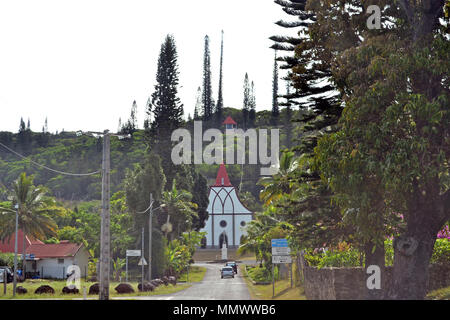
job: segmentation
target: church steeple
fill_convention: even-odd
[[[219,168],[217,176],[215,185],[213,186],[221,186],[230,187],[232,186],[229,179],[226,169],[225,165],[223,164],[221,164]]]

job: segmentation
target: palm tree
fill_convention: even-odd
[[[195,210],[198,208],[197,204],[191,202],[192,196],[190,192],[183,190],[178,190],[176,187],[176,179],[173,179],[171,191],[163,191],[162,202],[168,214],[167,222],[162,227],[162,231],[166,233],[166,235],[171,232],[171,237],[182,235],[180,234],[184,231],[188,228],[181,229],[183,225],[186,227],[193,224],[192,223],[193,218],[198,216]],[[176,234],[173,234],[172,231],[176,231]],[[170,219],[173,223],[169,222]]]
[[[9,239],[15,231],[15,218],[16,210],[14,208],[17,203],[18,207],[18,227],[23,231],[23,258],[25,258],[26,242],[26,235],[42,240],[48,237],[56,236],[57,232],[57,226],[51,215],[60,211],[60,208],[56,206],[55,200],[49,197],[46,197],[47,189],[41,185],[37,187],[33,185],[34,176],[27,176],[24,171],[13,184],[8,198],[11,202],[11,208],[6,208],[0,207],[1,218],[0,223],[0,240]],[[22,267],[25,269],[25,262]]]
[[[244,236],[238,249],[238,254],[242,255],[248,252],[252,252],[255,253],[256,260],[262,262],[267,259],[267,255],[270,251],[270,244],[267,243],[267,234],[281,222],[273,217],[275,209],[273,206],[269,206],[264,212],[255,212],[255,219],[250,222],[247,226],[246,231],[246,236]]]
[[[260,199],[263,200],[265,205],[270,205],[274,201],[278,200],[282,195],[286,193],[290,193],[294,188],[296,180],[294,176],[296,171],[299,167],[299,160],[302,158],[296,158],[293,151],[283,152],[281,157],[280,162],[278,173],[270,177],[264,177],[259,180],[257,184],[264,187],[260,194]]]

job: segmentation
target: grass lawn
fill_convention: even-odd
[[[189,279],[187,279],[187,274],[186,272],[181,275],[178,280],[180,282],[198,282],[202,281],[206,272],[206,268],[205,267],[195,266],[190,266],[189,271]]]
[[[443,288],[430,292],[426,297],[426,299],[431,300],[450,300],[450,287],[445,287],[447,288]]]
[[[90,286],[95,282],[86,282],[81,279],[81,288],[79,294],[62,294],[62,288],[66,285],[66,281],[56,280],[28,280],[23,283],[18,283],[18,286],[22,286],[28,290],[28,293],[23,295],[16,295],[16,299],[78,299],[83,298],[83,286],[86,287],[87,294]],[[163,285],[159,286],[152,292],[139,292],[137,287],[139,283],[135,282],[130,283],[135,291],[135,293],[127,294],[119,294],[113,289],[120,283],[116,282],[110,282],[110,297],[116,297],[127,296],[128,297],[139,296],[164,295],[180,291],[190,287],[190,284],[179,284],[175,286],[170,284],[167,286]],[[49,285],[55,290],[55,294],[34,294],[34,292],[40,285]],[[3,282],[0,285],[0,299],[13,299],[12,295],[13,285],[14,284],[10,283],[7,286],[7,294],[3,295]],[[87,299],[92,298],[98,299],[98,295],[87,295]]]
[[[275,282],[275,295],[276,296],[272,297],[273,290],[272,288],[272,284],[266,285],[254,285],[250,279],[246,274],[244,265],[240,265],[240,270],[244,278],[249,289],[250,295],[253,300],[306,300],[304,293],[303,287],[295,287],[291,288],[291,284],[290,280],[279,280]]]

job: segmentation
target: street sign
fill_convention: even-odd
[[[288,244],[287,239],[272,239],[271,242],[271,246],[274,247],[288,247]]]
[[[141,266],[143,265],[144,266],[148,265],[147,264],[147,263],[144,257],[142,257],[139,262],[138,265]]]
[[[291,251],[289,247],[272,247],[272,255],[289,255]]]
[[[272,263],[274,264],[291,263],[292,263],[292,258],[290,256],[286,255],[276,255],[278,256],[273,255],[272,258]]]
[[[141,256],[141,250],[126,250],[126,256],[137,256],[137,257]]]

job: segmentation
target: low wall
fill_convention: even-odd
[[[450,286],[450,264],[434,264],[430,266],[429,278],[428,291],[432,291],[438,289]]]
[[[304,286],[305,294],[308,300],[360,300],[365,298],[367,275],[364,268],[360,267],[348,268],[325,268],[319,269],[315,267],[304,266]],[[437,289],[450,286],[450,263],[443,265],[430,265],[429,272],[429,277],[428,292]],[[382,281],[381,286],[385,288],[389,286],[392,278],[392,267],[386,267]]]

